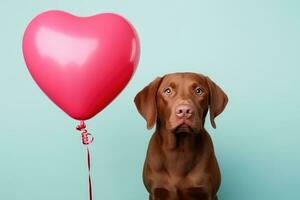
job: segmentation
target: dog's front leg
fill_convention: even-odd
[[[177,192],[177,188],[171,184],[168,180],[167,175],[165,175],[159,174],[161,175],[153,176],[152,179],[150,189],[150,195],[149,199],[152,200],[178,200]]]
[[[211,193],[206,187],[191,187],[189,188],[181,189],[180,192],[179,191],[182,200],[217,200],[216,196],[212,194]]]

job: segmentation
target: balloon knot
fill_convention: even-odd
[[[91,134],[87,131],[85,122],[82,120],[81,120],[79,125],[76,126],[76,130],[80,131],[81,132],[82,140],[82,144],[87,145],[91,144],[93,142],[94,138],[92,135],[93,134]],[[91,136],[91,138],[88,137]]]

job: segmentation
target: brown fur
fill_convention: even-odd
[[[144,184],[150,195],[149,200],[198,200],[202,199],[209,200],[213,200],[218,199],[216,195],[220,185],[221,177],[217,161],[215,155],[211,139],[204,127],[204,123],[207,112],[210,111],[210,120],[213,127],[216,127],[214,119],[223,111],[228,101],[226,94],[222,91],[223,90],[207,77],[199,74],[191,73],[175,73],[173,74],[168,74],[161,78],[157,78],[137,94],[135,98],[135,104],[140,114],[144,117],[147,122],[147,128],[150,129],[156,124],[156,130],[150,140],[144,165],[143,176]],[[186,115],[182,114],[183,110]]]

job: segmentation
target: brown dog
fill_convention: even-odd
[[[139,112],[147,122],[147,128],[150,129],[156,124],[156,130],[150,141],[144,165],[143,176],[144,183],[150,195],[149,200],[198,200],[202,199],[213,200],[217,199],[217,192],[220,186],[221,178],[211,139],[204,127],[204,123],[207,112],[210,110],[210,120],[213,127],[216,128],[214,120],[224,109],[228,101],[226,94],[212,81],[207,77],[199,74],[191,73],[173,73],[157,78],[137,94],[134,101]]]

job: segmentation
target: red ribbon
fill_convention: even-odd
[[[85,121],[80,121],[80,123],[76,128],[77,130],[81,132],[82,139],[82,143],[87,146],[87,157],[88,175],[88,186],[89,196],[89,200],[92,200],[92,184],[90,170],[90,164],[91,162],[89,149],[88,145],[92,143],[94,139],[94,137],[86,130],[86,126],[84,122]],[[91,136],[91,138],[88,137]]]
[[[89,184],[88,188],[89,194],[89,199],[92,200],[92,185],[90,171],[90,154],[88,146],[87,147],[87,156],[88,170],[88,178]]]

